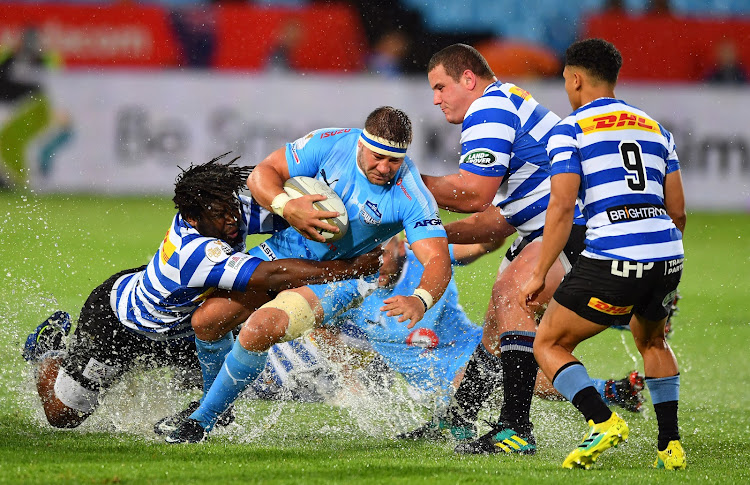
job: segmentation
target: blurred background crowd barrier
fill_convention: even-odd
[[[748,70],[750,63],[750,0],[582,0],[570,3],[550,0],[440,0],[326,1],[280,0],[260,2],[179,0],[112,2],[85,0],[77,2],[12,2],[0,3],[0,186],[30,188],[42,192],[169,193],[178,166],[200,161],[232,149],[248,164],[256,163],[269,152],[315,128],[360,126],[367,113],[377,106],[390,103],[406,110],[414,120],[416,140],[409,152],[424,172],[437,174],[455,171],[460,128],[446,123],[439,109],[433,106],[425,71],[431,53],[456,41],[472,44],[486,56],[500,80],[518,83],[562,117],[570,112],[560,77],[564,51],[569,43],[582,37],[602,37],[614,42],[625,58],[617,95],[653,115],[675,134],[691,209],[750,210],[750,139]]]

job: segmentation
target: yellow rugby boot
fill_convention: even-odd
[[[654,468],[670,470],[686,469],[686,456],[683,448],[678,440],[669,441],[667,448],[663,451],[657,451],[657,458],[654,464]]]
[[[596,424],[589,420],[590,429],[588,434],[577,448],[571,452],[563,462],[562,467],[567,469],[578,468],[589,469],[601,453],[610,448],[615,447],[620,443],[628,439],[629,429],[625,421],[613,412],[611,416],[607,421]]]

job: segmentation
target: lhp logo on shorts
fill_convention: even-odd
[[[597,298],[593,297],[588,301],[588,306],[600,312],[615,316],[626,315],[630,313],[633,309],[633,305],[625,306],[618,306],[607,303]]]

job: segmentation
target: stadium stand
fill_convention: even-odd
[[[46,43],[65,58],[67,67],[134,68],[180,68],[200,66],[249,71],[264,70],[275,53],[279,32],[292,21],[301,25],[298,46],[284,53],[286,62],[296,71],[365,72],[368,54],[383,31],[398,30],[409,35],[411,48],[402,61],[402,73],[421,74],[432,52],[455,41],[495,47],[504,43],[532,51],[548,51],[560,60],[568,44],[580,36],[600,36],[616,43],[627,58],[638,62],[627,62],[621,79],[638,80],[699,81],[715,66],[715,42],[724,37],[736,44],[741,65],[750,66],[750,50],[743,48],[750,35],[750,0],[673,0],[666,2],[668,14],[648,14],[653,0],[579,0],[571,3],[554,0],[460,0],[381,0],[318,1],[308,0],[145,0],[126,2],[87,0],[42,3],[22,0],[0,3],[4,16],[0,29],[0,44],[14,44],[27,24],[37,24]],[[179,31],[177,18],[206,15],[214,31],[200,31],[197,39]],[[610,4],[620,4],[622,13],[611,13]],[[185,51],[203,49],[200,54]]]

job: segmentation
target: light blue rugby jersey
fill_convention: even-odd
[[[472,103],[467,112],[462,125],[460,169],[479,175],[503,178],[499,189],[500,201],[496,204],[507,221],[516,228],[519,236],[531,241],[542,234],[550,190],[549,171],[549,159],[545,148],[550,130],[561,120],[558,116],[541,105],[526,91],[513,84],[496,81],[487,87],[483,95]]]
[[[482,329],[468,319],[459,302],[457,285],[452,278],[443,295],[413,329],[408,329],[405,322],[398,322],[397,317],[389,317],[379,309],[383,306],[383,300],[398,294],[410,294],[418,287],[424,268],[412,251],[407,250],[407,259],[399,279],[392,288],[379,288],[364,300],[361,305],[344,313],[339,320],[362,330],[375,351],[381,355],[388,366],[394,371],[401,373],[409,384],[422,391],[447,393],[456,374],[468,361],[482,337]],[[453,259],[453,248],[451,244],[451,256]]]
[[[548,143],[548,149],[552,163],[551,174],[574,173],[581,175],[579,195],[587,225],[586,248],[582,255],[592,258],[648,262],[683,258],[682,235],[673,223],[664,206],[664,175],[680,169],[673,136],[643,111],[614,98],[600,98],[576,110],[554,129]]]
[[[348,233],[336,242],[321,243],[305,239],[291,228],[274,235],[267,242],[273,249],[286,248],[282,254],[264,255],[270,258],[304,257],[306,252],[297,252],[300,248],[307,249],[307,256],[319,260],[345,259],[354,257],[368,252],[398,233],[403,229],[411,243],[427,238],[446,236],[435,200],[424,184],[414,163],[407,157],[392,181],[383,186],[371,184],[356,163],[357,144],[362,130],[351,128],[327,128],[314,131],[306,136],[286,145],[286,155],[290,176],[308,176],[324,181],[339,195],[346,207],[350,225]]]
[[[401,276],[392,288],[380,288],[365,298],[360,306],[349,310],[330,323],[341,331],[343,343],[360,350],[377,352],[392,371],[401,373],[410,385],[424,393],[438,393],[446,397],[450,392],[452,381],[459,369],[465,366],[482,337],[482,329],[470,321],[460,305],[455,281],[451,280],[445,292],[414,329],[406,329],[406,322],[398,322],[396,317],[387,317],[380,309],[383,305],[383,300],[398,294],[409,294],[418,287],[424,269],[412,251],[407,250],[407,256]],[[305,395],[299,381],[305,380],[307,389],[323,399],[334,388],[332,371],[311,340],[307,337],[272,346],[264,371],[253,384],[254,391],[261,397],[275,397],[285,389]]]
[[[178,338],[192,334],[189,317],[215,288],[230,290],[244,290],[256,267],[262,260],[243,253],[245,249],[244,237],[248,235],[275,232],[289,226],[286,221],[263,208],[251,198],[241,195],[241,217],[239,228],[243,242],[234,247],[221,240],[203,236],[177,213],[158,250],[144,271],[124,275],[115,283],[111,296],[111,306],[124,326],[155,340]]]

